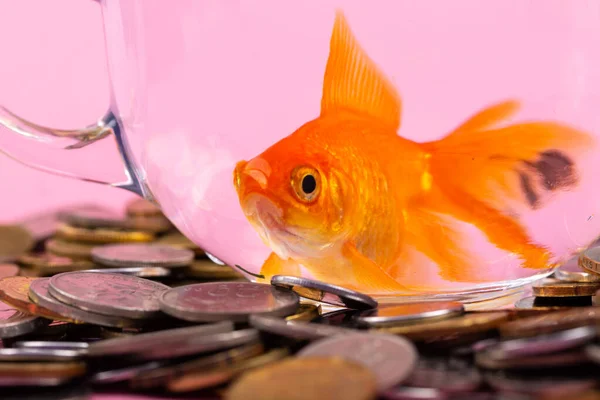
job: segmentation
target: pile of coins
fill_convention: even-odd
[[[30,398],[84,398],[94,392],[131,392],[229,399],[334,399],[355,400],[381,399],[398,400],[435,399],[598,399],[600,366],[600,310],[595,301],[600,284],[600,248],[589,249],[531,288],[533,294],[506,308],[467,310],[462,303],[436,300],[398,304],[381,304],[367,295],[322,282],[291,276],[274,276],[269,284],[248,282],[236,269],[209,261],[203,251],[174,229],[155,206],[138,200],[130,205],[123,219],[95,209],[63,212],[54,233],[16,258],[17,265],[2,265],[0,284],[0,339],[0,383],[3,399]]]

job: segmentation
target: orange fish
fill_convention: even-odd
[[[251,160],[237,162],[234,173],[234,184],[245,216],[273,252],[264,263],[261,273],[267,279],[276,274],[299,275],[304,267],[317,279],[374,294],[420,289],[428,285],[404,285],[405,278],[418,273],[423,259],[435,263],[443,280],[459,282],[484,282],[487,274],[474,256],[457,224],[474,226],[498,248],[520,258],[523,268],[544,269],[550,266],[552,255],[546,248],[531,241],[525,229],[518,221],[518,207],[534,209],[542,206],[552,192],[571,189],[578,184],[576,165],[568,154],[591,145],[592,137],[559,123],[538,121],[501,125],[519,109],[516,101],[502,102],[480,111],[442,139],[426,143],[417,143],[397,135],[401,117],[401,99],[395,88],[358,44],[342,14],[338,11],[333,30],[324,81],[320,115]]]

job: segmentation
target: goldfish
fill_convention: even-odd
[[[520,103],[512,98],[483,108],[439,140],[419,143],[400,136],[402,99],[394,86],[359,44],[342,12],[337,10],[324,77],[320,114],[249,161],[238,161],[233,172],[233,183],[244,215],[271,251],[259,274],[266,280],[277,274],[300,276],[304,268],[316,279],[373,294],[410,292],[427,287],[426,283],[406,285],[406,277],[417,275],[424,260],[434,262],[442,279],[452,282],[486,282],[486,274],[458,225],[467,224],[473,226],[498,248],[519,258],[522,268],[547,269],[553,255],[548,248],[532,241],[519,218],[522,210],[535,210],[544,206],[557,191],[570,191],[579,184],[578,170],[571,154],[592,145],[591,136],[576,129],[554,121],[532,121],[510,124],[506,121],[518,111]]]

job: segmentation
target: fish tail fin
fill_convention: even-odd
[[[525,211],[539,209],[555,192],[571,190],[579,184],[578,168],[574,160],[578,155],[593,145],[593,139],[587,134],[560,123],[540,121],[498,126],[517,110],[518,103],[510,101],[495,105],[476,114],[450,134],[441,140],[422,144],[428,163],[422,182],[429,209],[448,215],[474,226],[487,236],[488,240],[499,248],[518,256],[525,268],[542,269],[550,267],[552,255],[548,249],[533,242],[525,227],[519,221],[519,215]],[[465,278],[458,268],[446,273],[458,280]]]
[[[592,137],[576,129],[556,122],[542,121],[526,122],[502,126],[497,126],[517,111],[519,104],[515,101],[507,101],[485,109],[472,117],[443,139],[421,144],[429,157],[429,168],[430,180],[448,190],[459,188],[465,193],[498,209],[504,210],[518,205],[533,209],[541,207],[552,192],[571,189],[579,183],[578,171],[574,160],[578,154],[593,145]]]

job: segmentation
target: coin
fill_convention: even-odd
[[[62,213],[58,216],[63,222],[71,226],[91,229],[100,228],[115,228],[120,229],[148,231],[152,233],[158,233],[166,231],[172,228],[172,225],[168,219],[161,215],[149,217],[133,217],[123,218],[113,212],[106,210],[76,210]]]
[[[503,393],[520,393],[533,396],[537,399],[542,399],[541,396],[551,394],[560,396],[556,398],[575,400],[576,393],[584,391],[596,386],[596,379],[592,379],[585,377],[572,378],[554,374],[547,374],[544,376],[537,375],[532,377],[525,376],[521,373],[517,374],[511,374],[504,372],[485,372],[484,379],[490,387]],[[531,400],[531,397],[526,398]]]
[[[417,388],[400,386],[389,390],[381,394],[381,398],[385,400],[450,400],[448,395],[439,390],[430,388]],[[482,399],[476,397],[469,400],[495,400],[486,398]],[[510,400],[508,399],[497,399],[500,400]]]
[[[436,320],[458,316],[464,313],[464,308],[461,303],[453,302],[430,302],[407,303],[399,305],[387,306],[381,306],[374,310],[367,310],[355,317],[359,322],[369,326],[382,326],[399,325],[421,320]]]
[[[87,228],[75,227],[64,224],[59,226],[56,233],[56,237],[69,241],[84,242],[97,244],[101,244],[121,242],[131,242],[135,243],[140,242],[149,242],[154,240],[154,234],[147,232],[113,228],[99,228],[91,229]]]
[[[186,249],[180,249],[168,246],[149,244],[121,244],[117,245],[108,245],[96,247],[92,251],[92,259],[99,264],[118,267],[136,267],[153,266],[170,267],[185,266],[190,264],[194,258],[194,253]]]
[[[36,362],[21,362],[17,363],[13,362],[0,362],[0,377],[12,376],[16,377],[21,376],[34,376],[38,378],[56,377],[60,377],[64,378],[69,377],[74,377],[83,375],[86,371],[86,364],[80,361],[60,362],[46,362],[42,363]]]
[[[229,381],[238,374],[276,362],[288,356],[289,353],[287,349],[277,348],[266,353],[232,365],[196,372],[188,373],[182,376],[169,381],[167,385],[168,390],[172,392],[185,392],[194,391],[209,387],[213,387]]]
[[[89,382],[99,385],[106,384],[111,384],[128,381],[140,374],[145,372],[154,370],[163,366],[161,362],[154,361],[145,364],[130,366],[123,368],[98,372],[93,375],[89,378]]]
[[[377,301],[367,295],[363,294],[341,287],[309,279],[290,276],[278,275],[274,275],[271,280],[272,285],[293,290],[301,296],[317,301],[353,309],[372,309],[378,306]]]
[[[438,389],[447,394],[462,393],[467,393],[478,389],[482,382],[482,378],[480,373],[475,367],[465,360],[455,358],[425,357],[421,357],[415,369],[408,379],[403,384],[403,386]]]
[[[475,354],[475,361],[477,366],[488,369],[534,370],[569,367],[585,364],[589,362],[582,350],[564,352],[553,354],[549,354],[533,355],[516,358],[498,359],[494,358],[490,353],[486,351]]]
[[[283,319],[274,317],[257,315],[251,315],[249,319],[249,324],[253,327],[261,331],[270,333],[298,340],[316,340],[336,335],[356,333],[357,331],[352,329],[307,322],[289,322]]]
[[[171,380],[190,373],[208,371],[220,368],[224,366],[234,365],[242,361],[258,356],[264,352],[264,346],[259,343],[252,343],[204,356],[200,358],[175,364],[171,364],[163,367],[141,372],[132,378],[131,387],[148,389],[154,387],[164,386]]]
[[[87,260],[76,260],[66,257],[59,256],[49,253],[40,253],[36,254],[24,254],[16,261],[21,265],[35,271],[38,276],[42,276],[53,275],[58,273],[65,272],[90,269],[95,267],[95,264]]]
[[[589,248],[580,253],[578,260],[579,266],[583,268],[585,271],[600,275],[600,246]]]
[[[169,246],[191,250],[200,255],[203,255],[204,253],[200,247],[180,232],[176,231],[167,234],[157,239],[156,243]]]
[[[83,353],[85,352],[89,346],[89,344],[85,342],[75,342],[53,341],[23,341],[14,343],[14,347],[18,348],[37,349],[52,349],[73,350],[77,350]]]
[[[494,330],[502,323],[508,320],[509,313],[504,311],[498,311],[494,312],[490,312],[468,313],[463,316],[445,320],[425,322],[399,326],[390,327],[376,328],[377,331],[393,334],[402,335],[414,340],[427,340],[434,339],[446,336],[453,336],[478,333],[490,331]]]
[[[329,325],[345,327],[355,329],[363,329],[365,326],[357,322],[356,317],[363,311],[357,310],[342,309],[325,313],[316,318],[314,322],[322,324]]]
[[[183,271],[184,275],[191,278],[201,279],[222,280],[227,280],[244,278],[244,276],[234,269],[229,266],[216,264],[208,259],[204,259],[200,260],[194,260],[190,266],[186,267]]]
[[[312,304],[300,304],[295,314],[290,315],[285,318],[286,321],[298,321],[296,322],[305,321],[311,321],[315,319],[320,316],[321,312],[321,306]]]
[[[0,302],[0,337],[2,339],[15,337],[30,333],[38,329],[47,325],[50,321],[45,319],[36,317],[27,313],[24,313],[4,303]]]
[[[333,400],[337,399],[350,400],[364,400],[375,399],[377,394],[376,379],[372,372],[367,368],[358,363],[334,357],[312,357],[308,358],[284,360],[247,373],[231,385],[225,396],[225,400],[247,400],[251,398],[265,400],[282,400],[306,399],[317,400],[322,399]]]
[[[554,273],[554,277],[562,281],[569,282],[600,282],[600,275],[595,274],[593,273],[585,272],[580,265],[578,261],[579,257],[576,256],[571,258],[565,263],[558,268]]]
[[[541,312],[565,310],[570,308],[570,306],[558,305],[551,305],[547,304],[543,305],[542,298],[537,298],[534,296],[530,296],[521,299],[515,303],[515,308],[525,310],[536,310]]]
[[[50,278],[40,278],[32,282],[29,287],[29,296],[32,301],[37,304],[77,323],[87,323],[110,327],[138,327],[142,324],[139,320],[116,316],[90,312],[61,302],[52,297],[49,292],[49,284]]]
[[[159,296],[165,291],[170,289],[168,286],[145,279],[129,275],[105,273],[81,272],[69,272],[56,275],[49,279],[49,293],[60,301],[91,312],[130,318],[152,318],[160,315]]]
[[[570,297],[593,296],[600,287],[600,282],[575,283],[571,282],[566,282],[550,278],[546,278],[540,282],[533,284],[532,289],[535,296],[542,297]]]
[[[233,324],[229,321],[205,325],[172,329],[155,332],[144,333],[128,337],[109,339],[91,343],[88,349],[88,356],[93,357],[131,356],[141,360],[153,360],[183,356],[232,347],[258,340],[258,331],[251,329],[233,331]]]
[[[592,307],[581,307],[563,311],[558,311],[537,316],[529,317],[504,323],[499,327],[499,331],[502,336],[506,338],[513,338],[526,337],[555,332],[587,325],[592,325],[600,322],[600,308]]]
[[[299,298],[294,292],[269,285],[249,282],[211,282],[177,287],[164,292],[160,298],[161,309],[166,313],[181,319],[196,322],[203,322],[223,320],[227,319],[235,321],[245,321],[250,314],[270,315],[283,317],[293,314],[298,308]]]
[[[161,209],[156,205],[144,199],[135,199],[127,204],[126,209],[127,214],[133,216],[158,216],[162,215]]]
[[[600,364],[600,345],[596,344],[590,344],[585,348],[585,352],[588,358],[597,364]]]
[[[596,338],[596,330],[591,327],[585,326],[548,334],[539,335],[535,337],[500,341],[496,344],[489,347],[484,350],[490,358],[495,360],[514,359],[525,356],[539,355],[553,353],[578,348]]]
[[[19,276],[0,278],[0,300],[24,312],[51,320],[56,320],[69,322],[73,322],[71,319],[67,318],[33,302],[29,298],[29,288],[31,283],[38,278],[34,278]]]
[[[378,392],[382,392],[406,380],[415,368],[418,358],[418,354],[413,344],[402,337],[384,334],[364,333],[356,333],[345,335],[339,335],[313,342],[302,349],[296,356],[301,357],[326,356],[338,356],[364,365],[376,375]]]
[[[75,242],[70,242],[55,238],[52,238],[45,242],[45,248],[48,252],[57,256],[61,256],[79,260],[81,259],[86,260],[91,260],[91,251],[97,245]]]
[[[34,239],[28,230],[19,225],[0,225],[0,262],[14,261],[21,255],[31,250],[35,243]]]
[[[171,276],[172,272],[171,270],[166,268],[160,267],[128,267],[124,268],[116,268],[94,269],[89,269],[84,272],[104,273],[121,274],[136,276],[143,278],[162,278]]]
[[[19,362],[26,361],[35,361],[39,362],[50,361],[55,361],[59,362],[76,360],[81,358],[83,354],[81,351],[70,349],[60,349],[38,348],[0,348],[0,362],[7,361]]]

